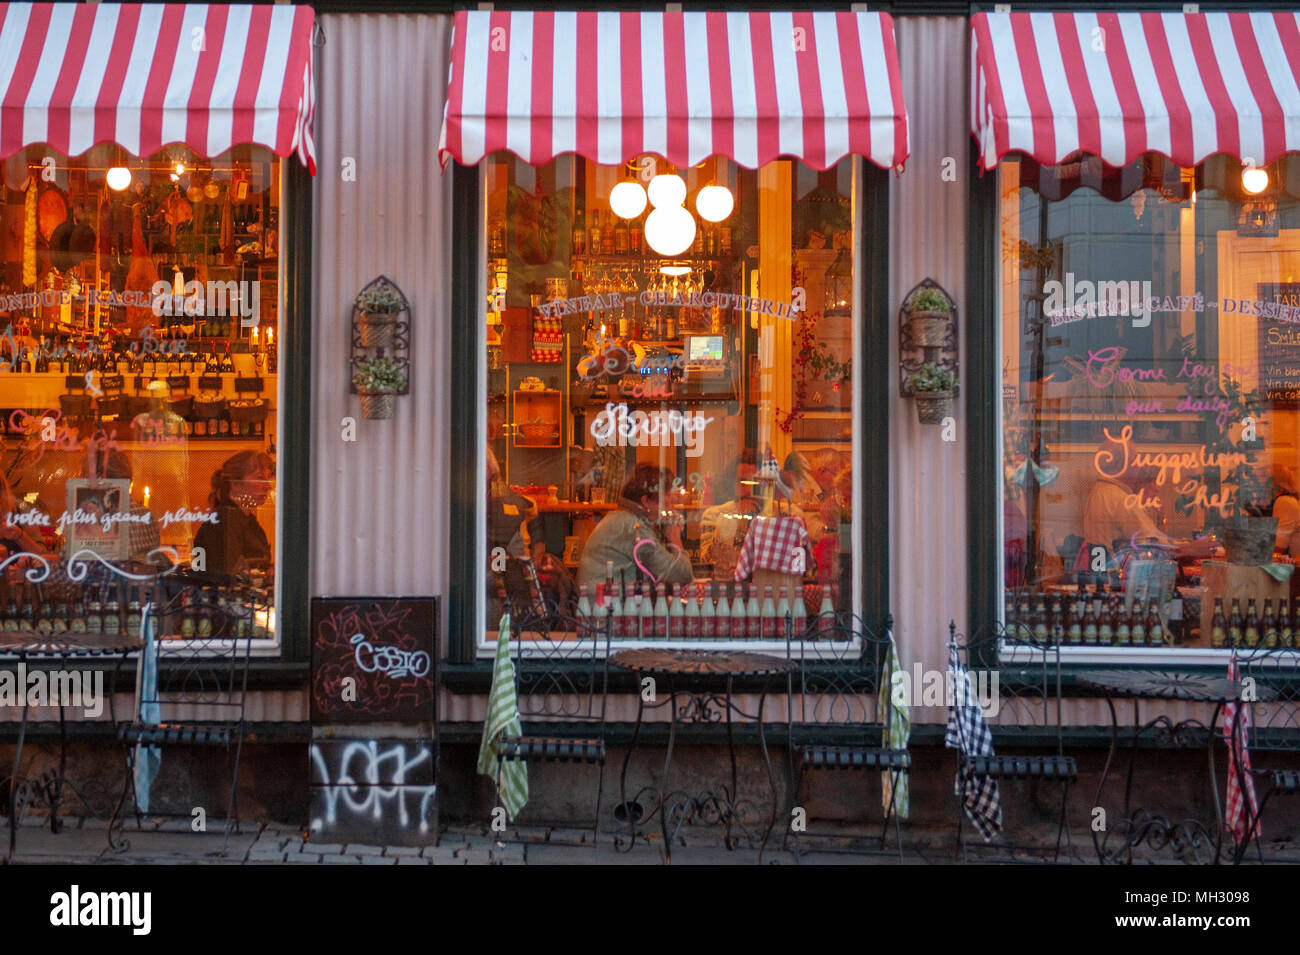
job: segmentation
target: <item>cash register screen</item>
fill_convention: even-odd
[[[690,336],[686,342],[688,364],[699,364],[714,365],[723,363],[723,335],[710,335],[708,336]]]

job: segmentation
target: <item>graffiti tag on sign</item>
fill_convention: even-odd
[[[375,599],[357,598],[321,598],[312,600],[311,615],[312,653],[312,719],[318,723],[351,723],[373,721],[421,722],[432,719],[436,677],[435,602],[432,598]]]

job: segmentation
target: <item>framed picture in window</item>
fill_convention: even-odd
[[[106,561],[125,560],[130,554],[129,532],[131,503],[129,495],[130,481],[126,479],[73,479],[66,482],[66,518],[64,528],[67,560],[71,560],[80,551],[89,550]]]

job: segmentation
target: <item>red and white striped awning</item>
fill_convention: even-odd
[[[752,169],[780,156],[793,157],[821,171],[849,154],[861,154],[883,168],[900,166],[908,156],[908,132],[891,17],[884,13],[460,11],[455,18],[449,85],[439,156],[472,165],[495,150],[509,150],[532,165],[541,165],[564,153],[574,153],[602,164],[617,164],[643,153],[656,154],[681,167],[720,154]]]
[[[1045,164],[1057,164],[1079,151],[1095,155],[1111,166],[1123,166],[1147,151],[1163,154],[1182,166],[1193,166],[1218,152],[1262,165],[1289,151],[1300,150],[1300,16],[1295,13],[979,13],[972,17],[971,131],[978,141],[982,168],[993,169],[1002,155],[1018,149]]]
[[[209,158],[238,144],[260,144],[283,156],[295,152],[314,174],[312,71],[313,9],[303,6],[168,4],[2,3],[0,15],[0,159],[31,145],[45,144],[71,157],[108,140],[137,156],[147,155],[178,142]]]

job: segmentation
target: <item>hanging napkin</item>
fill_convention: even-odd
[[[158,697],[157,685],[158,673],[158,650],[155,621],[152,604],[146,604],[141,615],[141,633],[144,640],[137,677],[137,698],[139,702],[138,720],[146,725],[157,725],[161,719],[161,707]],[[159,746],[136,743],[134,758],[134,780],[135,798],[138,812],[148,813],[151,785],[157,774],[161,760],[161,750]]]
[[[500,620],[495,662],[486,718],[477,767],[478,773],[493,777],[497,775],[500,740],[504,736],[518,736],[522,733],[513,663],[510,658],[510,615],[507,611]],[[511,819],[516,817],[529,799],[527,764],[521,760],[508,760],[500,764],[499,796]]]
[[[900,701],[894,699],[893,674],[902,672],[896,650],[896,644],[890,632],[888,651],[882,670],[877,699],[877,719],[882,723],[882,744],[886,749],[906,750],[910,736],[911,723],[907,699]],[[887,814],[892,807],[900,818],[908,818],[910,806],[908,774],[904,771],[887,770],[882,773],[882,808]]]

